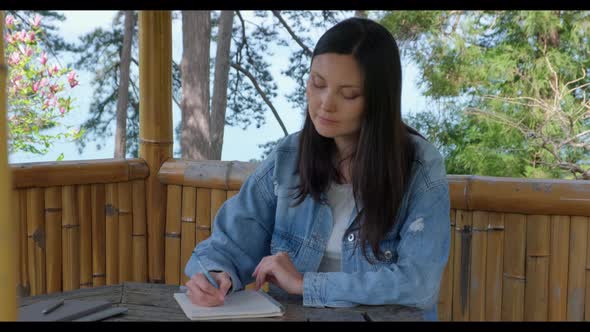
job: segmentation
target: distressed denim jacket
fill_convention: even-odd
[[[224,202],[214,220],[212,235],[197,245],[185,268],[185,274],[189,277],[201,271],[194,257],[198,255],[205,269],[226,271],[232,279],[232,291],[241,289],[254,280],[251,275],[262,258],[281,251],[287,252],[297,270],[304,274],[303,305],[317,307],[343,307],[363,304],[370,305],[399,304],[423,309],[425,319],[435,320],[439,288],[442,274],[448,259],[450,243],[450,204],[446,174],[442,157],[430,143],[418,136],[410,135],[416,148],[409,188],[403,199],[396,224],[379,244],[386,260],[371,265],[363,255],[358,242],[358,231],[352,223],[358,212],[356,206],[352,211],[345,235],[342,240],[341,272],[317,272],[332,231],[332,214],[328,205],[319,203],[309,196],[298,206],[292,208],[294,188],[299,182],[298,176],[293,174],[296,167],[299,132],[285,137],[245,181],[238,194]],[[369,246],[366,253],[374,257]]]

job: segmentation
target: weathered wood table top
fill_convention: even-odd
[[[81,289],[67,292],[19,298],[19,307],[31,304],[41,300],[53,299],[108,300],[115,306],[128,308],[127,313],[106,319],[106,321],[189,321],[173,297],[174,293],[179,292],[179,286],[148,283],[126,282],[122,284]],[[423,320],[421,310],[414,308],[396,305],[378,306],[359,306],[351,308],[312,308],[302,306],[302,300],[300,296],[287,296],[276,293],[270,292],[272,296],[285,306],[286,310],[285,314],[280,317],[259,318],[251,319],[240,319],[240,321],[419,321]]]

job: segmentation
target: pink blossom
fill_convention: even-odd
[[[13,35],[9,34],[7,34],[6,39],[6,41],[10,44],[14,44],[16,40],[15,39]]]
[[[32,23],[34,27],[39,27],[41,22],[42,17],[38,14],[36,14],[34,18]]]
[[[64,107],[61,107],[59,110],[62,116],[63,114],[64,116],[65,111],[66,111]]]
[[[31,42],[29,43],[33,43],[35,40],[35,33],[34,31],[30,31],[27,35],[26,37],[26,41]]]
[[[49,83],[47,79],[46,78],[42,78],[40,82],[40,86],[41,88],[47,86]]]
[[[59,70],[59,69],[58,65],[54,65],[52,68],[52,70],[53,74],[57,74]]]
[[[71,88],[72,88],[78,85],[79,83],[76,79],[76,73],[73,69],[67,76],[67,78]]]
[[[40,86],[40,82],[35,82],[34,84],[33,82],[32,89],[35,94],[36,93],[38,92]]]
[[[28,58],[29,57],[33,54],[33,49],[31,47],[27,46],[25,49],[25,54]]]
[[[26,40],[26,38],[27,34],[25,30],[21,30],[21,32],[19,33],[17,33],[17,39],[18,41],[22,41],[25,42]]]
[[[42,52],[41,57],[40,56],[39,60],[42,65],[45,65],[48,59],[47,56],[46,52]]]
[[[12,28],[12,26],[14,23],[14,17],[12,15],[8,15],[5,20],[5,25],[6,23],[7,28]]]
[[[9,64],[14,65],[18,64],[20,61],[21,60],[20,55],[18,52],[13,52],[9,57],[8,62]]]

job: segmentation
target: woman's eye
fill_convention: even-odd
[[[355,99],[359,96],[357,95],[353,95],[349,96],[346,95],[342,96],[346,99],[351,100]]]
[[[312,82],[313,86],[316,88],[323,88],[324,86],[320,84],[315,83],[317,82]]]

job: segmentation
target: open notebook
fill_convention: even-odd
[[[205,320],[228,319],[267,317],[280,316],[284,314],[284,307],[270,296],[262,291],[248,290],[243,290],[231,294],[226,297],[224,305],[215,307],[203,307],[192,304],[190,300],[185,293],[175,293],[174,297],[188,318],[192,320]]]

